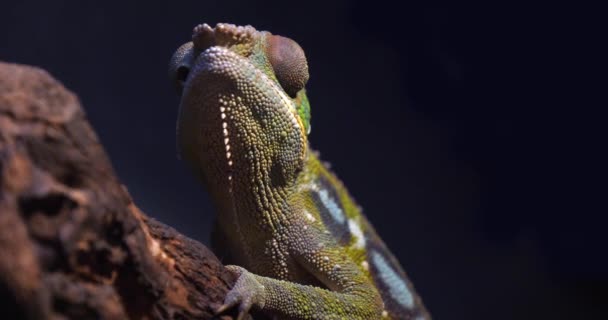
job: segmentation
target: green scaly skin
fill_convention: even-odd
[[[308,79],[308,67],[304,52],[293,40],[257,30],[250,26],[242,27],[219,23],[214,29],[205,24],[194,28],[193,40],[177,50],[170,63],[170,74],[181,94],[177,131],[178,144],[181,156],[188,162],[210,193],[218,212],[214,243],[235,264],[228,267],[239,276],[235,286],[228,294],[218,314],[237,306],[240,320],[253,308],[277,319],[431,319],[398,262],[386,247],[342,184],[309,147],[307,137],[310,126],[310,109],[304,87]]]

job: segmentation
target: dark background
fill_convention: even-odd
[[[482,7],[453,4],[405,2],[398,5],[384,0],[368,1],[187,1],[137,4],[111,0],[96,4],[62,1],[26,1],[3,3],[0,12],[0,60],[40,66],[48,71],[79,96],[116,169],[140,207],[150,215],[207,244],[212,212],[208,197],[175,154],[175,123],[178,99],[167,78],[167,63],[174,49],[188,40],[193,27],[201,22],[247,24],[299,41],[309,60],[311,76],[308,86],[312,109],[312,144],[332,165],[406,269],[435,319],[607,319],[608,315],[602,307],[608,302],[608,262],[606,256],[606,212],[595,205],[606,197],[605,188],[592,187],[592,182],[602,182],[594,164],[603,164],[596,155],[607,145],[598,132],[603,118],[588,112],[603,105],[576,91],[594,69],[585,69],[597,43],[605,43],[605,36],[594,38],[596,19],[576,15],[574,8],[534,7],[530,4]]]

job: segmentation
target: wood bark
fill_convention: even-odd
[[[127,190],[118,179],[76,96],[42,70],[28,66],[0,63],[0,300],[4,306],[0,312],[5,319],[209,319],[235,280],[208,248],[142,213],[133,202]]]

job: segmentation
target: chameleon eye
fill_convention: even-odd
[[[270,34],[267,38],[267,43],[266,52],[270,63],[279,82],[283,89],[290,97],[294,98],[301,89],[303,89],[309,77],[307,61],[303,50],[296,42],[288,38]]]

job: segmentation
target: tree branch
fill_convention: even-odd
[[[146,216],[136,207],[127,191],[118,180],[76,97],[44,71],[32,67],[0,63],[0,299],[6,303],[2,315],[12,319],[209,319],[234,282],[234,278],[205,246]]]

